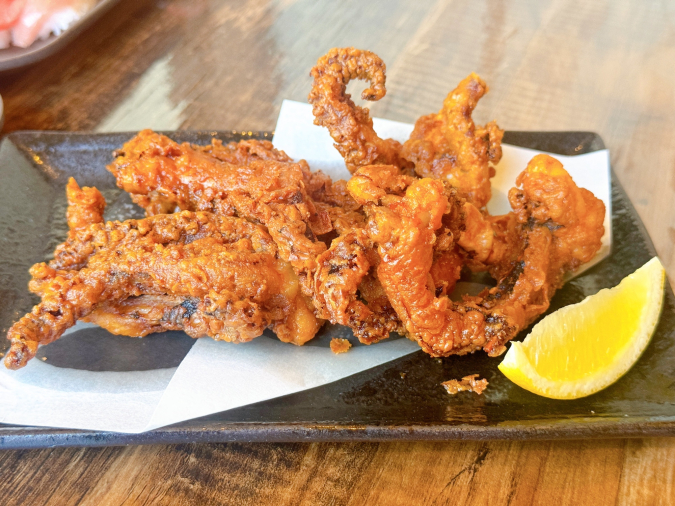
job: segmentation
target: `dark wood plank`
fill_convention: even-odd
[[[227,444],[158,446],[94,449],[56,449],[0,453],[0,494],[8,505],[128,505],[132,504],[333,505],[377,504],[388,505],[429,504],[590,504],[668,504],[675,489],[675,441],[670,439],[552,442],[492,442],[341,444]]]

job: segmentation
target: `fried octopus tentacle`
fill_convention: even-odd
[[[350,327],[361,342],[371,344],[388,337],[391,332],[397,332],[401,327],[400,322],[388,301],[377,292],[376,288],[371,286],[373,281],[367,278],[373,263],[368,257],[373,247],[372,242],[364,230],[357,229],[334,240],[330,248],[317,259],[318,268],[315,274],[315,288],[316,294],[314,299],[318,318],[328,319],[331,323],[344,325]],[[370,298],[365,303],[358,299],[360,288],[371,288],[367,291]]]
[[[194,337],[200,337],[194,333],[192,326],[186,325],[194,313],[199,310],[199,298],[183,297],[175,295],[143,295],[122,300],[108,301],[98,304],[93,311],[80,320],[96,324],[113,334],[134,337],[144,337],[152,333],[175,330],[182,330]],[[203,314],[198,320],[204,321],[209,315]]]
[[[441,227],[442,218],[448,207],[448,202],[443,185],[440,181],[427,179],[413,181],[402,197],[388,195],[380,200],[380,205],[364,202],[369,215],[368,234],[378,247],[380,263],[377,269],[378,277],[390,301],[404,325],[407,335],[418,342],[425,351],[434,356],[446,356],[452,354],[464,354],[481,348],[494,341],[506,340],[510,327],[508,320],[497,311],[489,313],[475,304],[459,304],[451,302],[447,296],[436,298],[430,273],[433,261],[433,247],[436,240],[435,231]],[[357,191],[363,191],[363,184],[355,185]],[[353,195],[358,200],[358,193]]]
[[[256,251],[268,251],[272,254],[276,253],[277,247],[267,231],[259,225],[248,221],[229,216],[214,216],[209,213],[180,212],[173,215],[157,215],[141,220],[132,220],[98,223],[71,231],[65,242],[56,247],[54,259],[49,262],[49,266],[58,270],[79,270],[85,266],[90,256],[103,249],[111,249],[124,241],[131,241],[130,237],[143,236],[151,234],[154,240],[161,242],[172,241],[186,243],[202,237],[206,237],[217,232],[225,243],[235,242],[242,237],[250,238]]]
[[[291,263],[303,282],[303,292],[311,296],[311,274],[315,267],[315,258],[327,248],[316,236],[329,232],[332,228],[329,216],[315,206],[305,187],[312,181],[306,162],[295,163],[273,160],[252,160],[244,166],[223,162],[206,152],[186,144],[179,144],[162,135],[145,130],[125,144],[115,160],[108,168],[116,178],[118,186],[132,194],[132,199],[150,215],[175,209],[212,211],[224,215],[233,215],[264,224],[277,244],[281,258]]]
[[[478,208],[484,207],[490,199],[491,191],[489,179],[494,175],[494,169],[490,164],[498,163],[502,155],[501,143],[503,132],[494,121],[483,127],[476,127],[471,116],[479,100],[488,90],[486,83],[478,76],[473,73],[466,78],[447,96],[439,113],[423,116],[418,119],[409,139],[402,147],[401,156],[414,164],[416,173],[420,176],[445,180]]]
[[[482,305],[488,308],[494,308],[507,313],[520,329],[528,325],[549,307],[550,300],[555,292],[563,283],[566,274],[574,271],[582,264],[591,260],[600,248],[604,229],[605,206],[603,202],[586,189],[577,186],[559,161],[547,155],[536,155],[515,181],[521,188],[512,188],[509,193],[509,200],[514,210],[511,214],[511,221],[520,237],[520,251],[514,260],[513,254],[497,254],[488,258],[488,266],[492,275],[501,274],[502,283],[488,293]],[[505,250],[502,237],[512,243],[508,235],[496,236],[495,247]]]
[[[108,235],[103,224],[90,225],[108,238],[108,242],[91,252],[84,260],[85,265],[79,270],[58,270],[45,264],[37,264],[31,271],[35,278],[31,288],[42,296],[42,302],[13,326],[7,334],[12,343],[4,362],[8,368],[20,368],[35,355],[38,345],[51,343],[79,319],[89,315],[104,303],[148,295],[172,295],[191,300],[198,299],[195,309],[183,326],[186,331],[225,340],[246,341],[258,336],[270,325],[277,330],[281,339],[300,344],[314,336],[320,324],[314,316],[311,304],[300,292],[298,279],[289,264],[276,257],[276,247],[262,227],[240,219],[186,211],[172,215],[163,215],[117,224],[106,224],[112,233]],[[252,227],[259,234],[236,235]],[[86,234],[84,229],[75,231],[79,238]]]
[[[356,171],[359,167],[374,164],[390,164],[398,166],[408,166],[400,156],[401,143],[391,139],[382,140],[375,131],[367,109],[355,105],[346,91],[347,84],[353,79],[368,80],[371,86],[362,92],[363,100],[376,101],[386,95],[385,82],[385,65],[379,57],[370,51],[365,51],[351,48],[333,48],[324,56],[320,58],[310,74],[314,79],[313,86],[308,98],[309,103],[313,105],[314,124],[327,127],[350,172]]]
[[[389,202],[397,201],[404,193],[406,189],[416,178],[403,174],[400,169],[394,166],[373,165],[361,168],[350,180],[348,184],[349,191],[360,204],[381,204],[385,205]],[[463,260],[455,246],[453,233],[448,227],[439,232],[434,245],[434,259],[431,269],[431,273],[437,295],[445,295],[450,293],[459,277]],[[451,218],[455,222],[459,221],[457,216],[459,212],[455,209],[460,202],[454,190],[445,188],[445,193],[452,201],[454,205],[448,205],[447,214],[443,218]],[[459,236],[459,230],[454,231]]]
[[[427,352],[433,355],[463,354],[481,348],[491,355],[500,355],[505,349],[505,344],[546,310],[554,293],[562,284],[565,274],[593,258],[600,247],[603,233],[604,204],[590,192],[577,186],[558,161],[547,155],[533,158],[516,182],[521,187],[510,190],[509,197],[514,212],[502,217],[484,217],[472,204],[468,209],[459,200],[447,201],[447,191],[439,180],[421,179],[410,184],[403,195],[390,193],[377,183],[384,180],[390,184],[396,168],[371,167],[358,172],[347,186],[356,200],[364,204],[369,217],[368,234],[378,248],[380,262],[377,271],[380,282],[411,338],[415,338]],[[483,265],[499,280],[497,286],[476,297],[465,297],[463,303],[453,303],[446,297],[434,297],[433,287],[439,288],[433,276],[433,257],[438,238],[436,234],[444,221],[454,214],[464,221],[464,245],[471,244],[477,248],[475,262]],[[378,172],[388,173],[388,177],[376,177]]]
[[[168,331],[183,331],[195,339],[210,335],[210,329],[221,326],[223,318],[219,315],[211,313],[202,299],[188,296],[164,295],[142,295],[121,300],[108,301],[98,304],[91,313],[81,318],[82,321],[96,324],[114,334],[135,337],[144,337],[152,333]],[[313,338],[321,322],[312,317],[311,305],[301,297],[295,299],[293,304],[284,310],[288,314],[282,314],[282,309],[275,310],[280,314],[271,316],[275,318],[270,327],[281,341],[301,345]]]

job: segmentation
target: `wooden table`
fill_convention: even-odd
[[[675,269],[675,7],[665,2],[561,0],[471,1],[369,1],[251,0],[247,2],[196,0],[123,0],[118,7],[63,51],[45,62],[0,78],[6,113],[4,132],[25,129],[89,130],[182,129],[272,130],[283,98],[304,100],[309,90],[311,65],[330,47],[351,45],[376,51],[388,64],[388,97],[371,107],[375,116],[411,122],[419,115],[438,110],[445,95],[468,72],[477,71],[492,87],[474,115],[480,123],[494,118],[508,130],[591,130],[600,133],[611,151],[612,164],[649,231],[672,282]],[[478,442],[371,444],[221,444],[0,452],[0,495],[3,504],[187,504],[672,504],[675,500],[675,439],[566,442]]]

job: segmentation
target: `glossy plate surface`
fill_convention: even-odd
[[[421,351],[329,385],[136,435],[103,432],[0,425],[0,448],[29,448],[53,446],[90,446],[187,442],[460,439],[537,439],[675,435],[675,299],[668,283],[663,313],[654,338],[639,362],[618,382],[598,394],[576,401],[557,401],[536,396],[512,384],[496,368],[502,358],[489,358],[485,353],[434,360]],[[0,330],[4,333],[15,320],[29,310],[36,299],[27,291],[28,269],[33,263],[49,258],[55,246],[66,236],[65,186],[68,176],[75,176],[80,184],[100,188],[108,201],[107,219],[141,217],[104,167],[112,160],[112,151],[120,147],[133,134],[97,134],[46,132],[20,132],[7,135],[0,146],[0,287]],[[52,365],[93,370],[142,370],[176,366],[194,342],[181,332],[152,335],[140,340],[110,335],[102,329],[88,329],[40,349]],[[610,257],[564,286],[552,300],[551,310],[579,301],[602,288],[611,287],[655,255],[651,241],[621,187],[613,177],[612,199],[614,248]],[[581,154],[605,148],[597,134],[582,132],[506,132],[505,143],[567,155]],[[465,393],[449,397],[439,383],[475,372],[491,382],[483,396]],[[206,144],[213,135],[225,141],[240,140],[242,135],[226,132],[169,132],[175,140]],[[9,344],[2,339],[0,350],[4,352]],[[253,136],[271,138],[271,134],[258,133]]]

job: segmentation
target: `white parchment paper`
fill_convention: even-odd
[[[22,370],[10,371],[0,366],[0,419],[2,423],[136,433],[320,386],[360,372],[419,350],[417,345],[405,339],[392,339],[370,346],[356,345],[347,353],[335,356],[328,347],[331,336],[329,331],[302,348],[287,344],[265,335],[245,344],[234,344],[199,338],[178,368],[133,372],[94,372],[60,368],[34,359]],[[296,159],[305,158],[314,170],[323,170],[336,179],[350,177],[326,130],[314,125],[310,105],[284,100],[275,132],[274,145]],[[590,154],[571,157],[557,156],[579,185],[592,191],[607,207],[603,247],[592,264],[607,256],[611,245],[609,156],[607,149]],[[488,208],[493,215],[510,211],[506,195],[518,175],[537,151],[505,145],[503,158],[497,168],[497,176],[492,180],[493,196]],[[374,125],[380,136],[405,141],[412,129],[412,125],[375,118]],[[78,324],[72,331],[85,328],[86,324]]]

